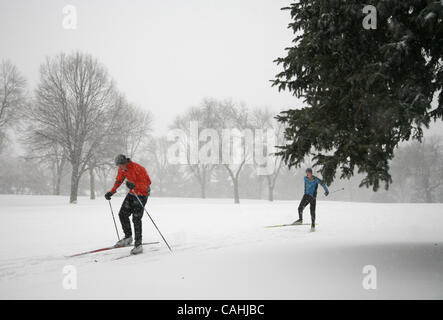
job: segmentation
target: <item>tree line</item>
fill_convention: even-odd
[[[40,76],[39,81],[33,93],[26,92],[26,82],[10,61],[2,61],[2,119],[1,128],[3,147],[7,138],[7,126],[14,123],[19,140],[25,150],[25,158],[33,160],[50,171],[53,194],[60,194],[60,186],[62,178],[69,169],[70,181],[70,203],[76,203],[80,180],[85,173],[89,172],[91,198],[95,198],[95,175],[106,174],[116,152],[124,152],[130,156],[136,153],[141,144],[148,136],[151,129],[152,115],[129,102],[121,91],[120,92],[104,66],[89,54],[76,52],[68,55],[63,53],[53,57],[48,57],[40,67]]]
[[[1,101],[0,120],[0,174],[2,181],[0,193],[69,195],[70,203],[75,203],[79,195],[89,194],[91,200],[111,187],[116,171],[113,161],[116,154],[123,153],[146,167],[152,179],[152,195],[166,197],[232,198],[238,204],[241,198],[254,199],[298,199],[303,193],[304,168],[312,166],[314,162],[310,156],[305,156],[299,167],[289,169],[279,156],[268,150],[263,138],[250,148],[242,148],[243,156],[238,163],[193,162],[188,151],[182,164],[173,164],[170,160],[171,145],[175,143],[189,144],[189,141],[174,140],[167,136],[155,136],[152,131],[152,113],[131,103],[117,87],[105,67],[90,55],[77,52],[47,58],[40,68],[40,78],[34,90],[30,92],[25,79],[10,61],[2,61],[0,79],[0,97]],[[335,200],[401,202],[437,202],[443,200],[443,151],[441,138],[436,136],[423,139],[422,143],[416,142],[406,143],[396,148],[396,157],[389,162],[393,183],[388,191],[375,192],[358,186],[364,176],[355,170],[348,180],[337,180],[330,189],[345,188],[343,192],[334,194]],[[171,120],[169,130],[180,130],[190,136],[190,125],[192,121],[198,122],[200,134],[206,129],[211,129],[214,134],[208,133],[202,137],[198,148],[209,153],[222,153],[221,145],[214,145],[215,137],[222,137],[223,129],[254,130],[271,129],[275,134],[275,145],[285,145],[288,131],[284,123],[275,119],[275,114],[265,107],[255,108],[230,100],[220,100],[206,97],[199,105],[188,108]],[[253,156],[258,143],[263,145],[261,151],[272,163],[272,169],[264,174],[258,174],[264,165]],[[15,140],[23,151],[24,156],[14,156],[11,142]]]

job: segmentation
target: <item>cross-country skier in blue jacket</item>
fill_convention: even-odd
[[[318,184],[322,186],[325,192],[326,197],[329,193],[328,189],[326,186],[320,179],[314,176],[311,168],[306,168],[306,175],[304,178],[304,194],[302,199],[298,207],[299,219],[292,224],[302,224],[303,220],[303,211],[307,204],[310,204],[311,222],[311,230],[315,230],[315,216],[316,200]]]

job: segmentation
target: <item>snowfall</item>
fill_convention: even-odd
[[[74,257],[68,255],[113,245],[117,238],[109,206],[105,199],[90,200],[82,196],[76,204],[69,204],[66,196],[38,196],[0,195],[0,299],[7,299],[443,299],[443,204],[397,204],[337,202],[321,196],[317,203],[317,230],[311,233],[308,225],[264,229],[265,226],[293,222],[297,217],[298,201],[241,200],[241,204],[233,204],[231,199],[150,198],[146,207],[172,249],[171,253],[147,216],[143,216],[143,241],[159,243],[145,246],[143,254],[127,257],[131,247],[122,248]],[[120,237],[122,233],[117,213],[123,198],[113,197],[112,203]],[[304,221],[310,222],[309,208],[305,208]]]

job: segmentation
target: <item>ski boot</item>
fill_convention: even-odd
[[[133,255],[138,254],[143,252],[143,248],[142,244],[138,244],[140,245],[135,245],[133,249],[132,249],[130,253],[132,254],[130,255]]]
[[[294,225],[300,225],[304,222],[303,221],[301,218],[297,220],[292,223]]]
[[[131,245],[133,240],[132,236],[128,237],[124,237],[126,238],[120,240],[116,243],[114,247],[125,247]]]
[[[315,223],[312,223],[311,226],[310,232],[315,232]]]

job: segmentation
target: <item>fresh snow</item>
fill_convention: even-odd
[[[309,233],[309,226],[264,229],[266,225],[289,223],[297,218],[298,201],[286,201],[244,200],[238,205],[233,204],[231,199],[210,199],[150,198],[146,207],[175,252],[170,253],[148,218],[144,217],[144,242],[161,241],[157,245],[145,246],[144,254],[114,260],[129,253],[129,247],[69,259],[64,256],[111,245],[117,240],[109,206],[104,199],[91,200],[80,197],[78,204],[70,205],[67,197],[0,195],[0,299],[221,299],[309,299],[313,298],[376,299],[393,298],[397,299],[422,298],[443,299],[443,204],[385,204],[338,202],[317,200],[317,232]],[[377,289],[369,290],[363,289],[363,267],[372,264],[377,270]],[[64,266],[74,266],[77,271],[77,289],[63,289]],[[117,215],[122,199],[113,197],[112,203],[120,234],[122,234]],[[304,221],[310,221],[309,208],[305,208]]]

